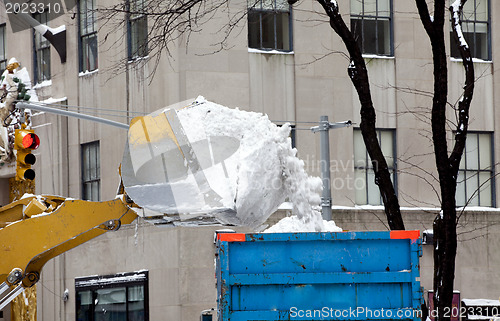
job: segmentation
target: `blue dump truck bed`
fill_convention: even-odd
[[[294,233],[262,233],[252,234],[230,233],[217,235],[217,250],[216,271],[218,295],[218,321],[280,320],[420,320],[421,315],[422,293],[420,286],[419,261],[421,253],[420,231],[387,231],[383,232]]]

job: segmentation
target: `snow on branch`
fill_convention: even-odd
[[[468,45],[466,41],[462,31],[461,24],[460,15],[462,11],[463,5],[466,1],[459,0],[455,0],[451,6],[450,7],[452,23],[452,26],[454,33],[458,39],[458,43],[462,46],[468,48]]]
[[[451,15],[453,32],[462,60],[465,72],[465,84],[463,88],[462,98],[460,100],[458,104],[458,120],[455,137],[455,144],[452,152],[450,156],[450,164],[455,174],[455,178],[458,171],[461,158],[465,147],[469,118],[469,110],[473,96],[475,79],[474,72],[474,67],[471,55],[471,51],[464,37],[461,26],[461,17],[463,6],[467,0],[455,0],[449,8]]]

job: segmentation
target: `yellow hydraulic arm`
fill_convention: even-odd
[[[0,208],[0,296],[10,288],[15,287],[10,292],[0,300],[0,310],[26,288],[34,285],[39,279],[41,270],[47,261],[110,230],[116,230],[123,224],[129,224],[137,217],[136,213],[130,208],[134,203],[126,201],[127,197],[123,195],[113,200],[101,202],[94,202],[78,200],[68,200],[55,196],[29,196]]]

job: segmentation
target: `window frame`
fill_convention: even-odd
[[[81,187],[82,199],[86,200],[95,201],[100,201],[101,197],[101,180],[100,169],[101,165],[100,158],[100,141],[94,141],[82,144],[81,145]],[[90,177],[89,179],[86,179],[86,171],[89,170],[86,165],[85,158],[86,148],[91,148],[95,146],[96,152],[96,177],[94,178]],[[97,199],[92,199],[92,196],[90,199],[86,198],[88,185],[92,186],[93,183],[97,183]],[[91,189],[91,195],[93,194]]]
[[[75,320],[78,320],[79,303],[78,294],[81,292],[91,291],[93,298],[96,291],[102,289],[125,288],[126,298],[126,314],[128,320],[128,292],[129,294],[128,288],[136,286],[143,286],[144,290],[144,321],[149,321],[149,270],[143,270],[135,272],[119,273],[112,275],[91,276],[85,277],[75,277]],[[91,312],[92,313],[90,321],[94,321],[95,306],[96,306],[94,298],[92,301]]]
[[[97,29],[96,4],[96,0],[78,0],[77,6],[78,14],[78,37],[79,59],[79,72],[90,72],[98,70],[98,52]],[[89,57],[89,52],[91,52],[91,46],[90,42],[84,40],[90,40],[94,39],[96,48],[95,51],[95,59],[93,69],[90,61],[85,62],[85,57]],[[92,17],[92,26],[91,31],[89,31],[88,22],[89,13],[88,6],[85,6],[86,8],[85,12],[82,12],[82,4],[85,3],[86,4],[90,2],[92,4],[92,8],[90,14]],[[86,26],[86,31],[82,30],[82,18],[85,18]],[[87,53],[85,56],[85,51]]]
[[[3,39],[3,46],[0,46],[0,74],[2,74],[4,70],[5,70],[7,65],[6,44],[6,23],[2,23],[1,25],[0,23],[0,37],[4,38]],[[3,60],[2,57],[2,53],[3,55]]]
[[[490,131],[468,131],[467,136],[467,141],[472,140],[472,135],[476,135],[477,143],[477,149],[478,169],[467,169],[467,156],[469,152],[467,150],[467,144],[464,150],[458,173],[457,180],[457,195],[458,197],[458,185],[461,183],[460,178],[462,172],[465,178],[464,191],[465,195],[464,196],[465,203],[460,205],[456,196],[457,207],[469,206],[492,207],[492,208],[496,207],[496,189],[495,170],[494,133]],[[481,169],[479,165],[481,161],[481,152],[479,149],[480,144],[479,143],[480,135],[488,135],[490,139],[489,144],[490,152],[489,169]],[[481,193],[477,191],[481,191],[480,177],[479,173],[490,173],[490,179],[489,179],[491,190],[491,205],[487,205],[481,204]],[[472,197],[468,198],[467,185],[467,180],[470,179],[477,180],[477,184],[478,188],[472,193],[474,193]],[[471,205],[470,201],[477,197],[478,201],[478,205]],[[467,173],[475,173],[469,178],[467,178]]]
[[[472,33],[475,41],[477,33],[476,30],[476,24],[486,24],[486,42],[487,46],[486,59],[477,57],[476,52],[476,44],[474,41],[474,45],[468,42],[469,47],[471,50],[471,54],[472,58],[477,59],[488,61],[492,61],[492,51],[491,44],[492,46],[491,33],[491,0],[482,0],[487,2],[486,6],[487,10],[487,21],[479,20],[474,20],[477,16],[476,10],[474,10],[474,19],[465,19],[463,13],[461,17],[462,27],[462,31],[464,34],[468,33]],[[453,30],[450,23],[450,57],[456,59],[461,59],[460,53],[457,47],[457,43],[456,42],[453,34]],[[470,32],[464,30],[464,23],[469,23],[474,25],[474,31]],[[473,1],[475,5],[477,0],[468,0]]]
[[[248,48],[263,51],[275,51],[287,53],[293,52],[293,13],[292,6],[286,2],[288,10],[282,10],[278,9],[277,0],[268,0],[273,2],[274,9],[263,9],[263,2],[267,0],[249,0],[254,5],[247,4],[247,8]],[[288,49],[282,49],[278,48],[278,27],[277,29],[278,21],[277,16],[284,13],[288,14],[288,40]],[[273,43],[273,47],[268,48],[264,47],[263,32],[263,22],[265,14],[272,14],[273,22],[273,35],[274,39]],[[251,46],[251,38],[250,17],[252,13],[257,13],[259,25],[258,28],[259,33],[258,38],[259,46]],[[285,43],[285,37],[283,37],[283,43]]]
[[[383,205],[383,201],[380,195],[379,200],[376,204],[370,201],[369,189],[368,184],[373,183],[369,176],[369,172],[374,173],[374,171],[371,160],[369,156],[363,141],[363,148],[365,151],[365,157],[364,161],[366,165],[364,166],[359,166],[355,157],[355,153],[353,151],[353,158],[354,162],[353,167],[355,182],[354,186],[355,190],[355,193],[357,193],[356,174],[359,171],[364,172],[364,187],[366,202],[363,204],[359,204],[356,199],[356,194],[354,199],[355,205]],[[395,192],[397,193],[398,189],[397,170],[397,154],[396,133],[396,129],[392,128],[376,128],[378,142],[381,144],[381,136],[383,132],[388,132],[392,133],[392,140],[391,138],[392,149],[393,167],[388,166],[391,176]],[[362,138],[361,128],[353,128],[353,144],[355,141],[355,136],[357,131]],[[354,150],[357,148],[353,145]],[[387,157],[385,154],[384,156],[386,159]],[[379,187],[375,185],[376,189]]]
[[[127,0],[127,6],[128,10],[127,17],[127,50],[128,60],[132,61],[138,58],[146,57],[148,54],[148,38],[149,33],[148,28],[148,16],[144,13],[135,15],[131,13],[132,7],[132,2],[142,2],[143,7],[145,4],[145,0]],[[145,39],[142,39],[144,43],[136,47],[134,53],[133,43],[134,45],[134,26],[139,25],[142,19],[145,21]],[[135,39],[137,44],[139,43],[138,39]]]
[[[353,29],[353,20],[361,20],[361,39],[358,43],[360,44],[360,49],[363,55],[372,55],[390,57],[394,57],[394,29],[393,4],[393,0],[389,0],[389,16],[383,16],[378,14],[379,10],[379,0],[376,0],[376,11],[375,15],[364,14],[365,8],[365,0],[351,0],[350,21],[350,29],[354,36],[356,36],[355,32]],[[377,53],[365,52],[364,40],[364,29],[363,27],[365,20],[389,20],[389,53],[381,53],[378,47],[379,43],[378,38],[378,34],[376,31],[375,33],[377,37],[377,41],[375,42],[377,50],[376,49]],[[362,14],[352,14],[352,1],[362,1]],[[376,24],[376,28],[378,28],[378,24]]]
[[[36,84],[51,79],[51,63],[50,42],[34,29],[33,30],[33,55],[34,77],[34,83]],[[49,17],[50,12],[44,10],[43,12],[39,12],[33,15],[33,18],[39,22],[48,25]],[[48,75],[45,74],[43,69],[41,66],[39,58],[43,57],[48,57]],[[44,13],[46,18],[44,22],[43,19],[37,19],[37,16],[41,18]],[[38,42],[37,38],[42,40]]]

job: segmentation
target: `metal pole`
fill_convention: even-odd
[[[329,221],[332,219],[332,204],[331,187],[330,164],[329,135],[329,130],[332,129],[351,126],[353,122],[348,121],[337,123],[329,123],[328,116],[320,116],[319,126],[312,127],[311,129],[313,133],[320,132],[320,168],[323,185],[323,189],[321,201],[323,219]]]
[[[320,130],[320,163],[321,177],[323,182],[322,203],[321,201],[323,219],[329,221],[332,219],[332,211],[331,207],[332,203],[331,188],[330,161],[329,136],[329,125],[328,116],[321,116],[319,124]]]
[[[130,125],[122,123],[102,118],[99,117],[82,114],[75,112],[44,106],[21,102],[17,102],[16,105],[17,108],[26,109],[30,109],[47,112],[55,114],[87,120],[101,123],[128,130]]]

